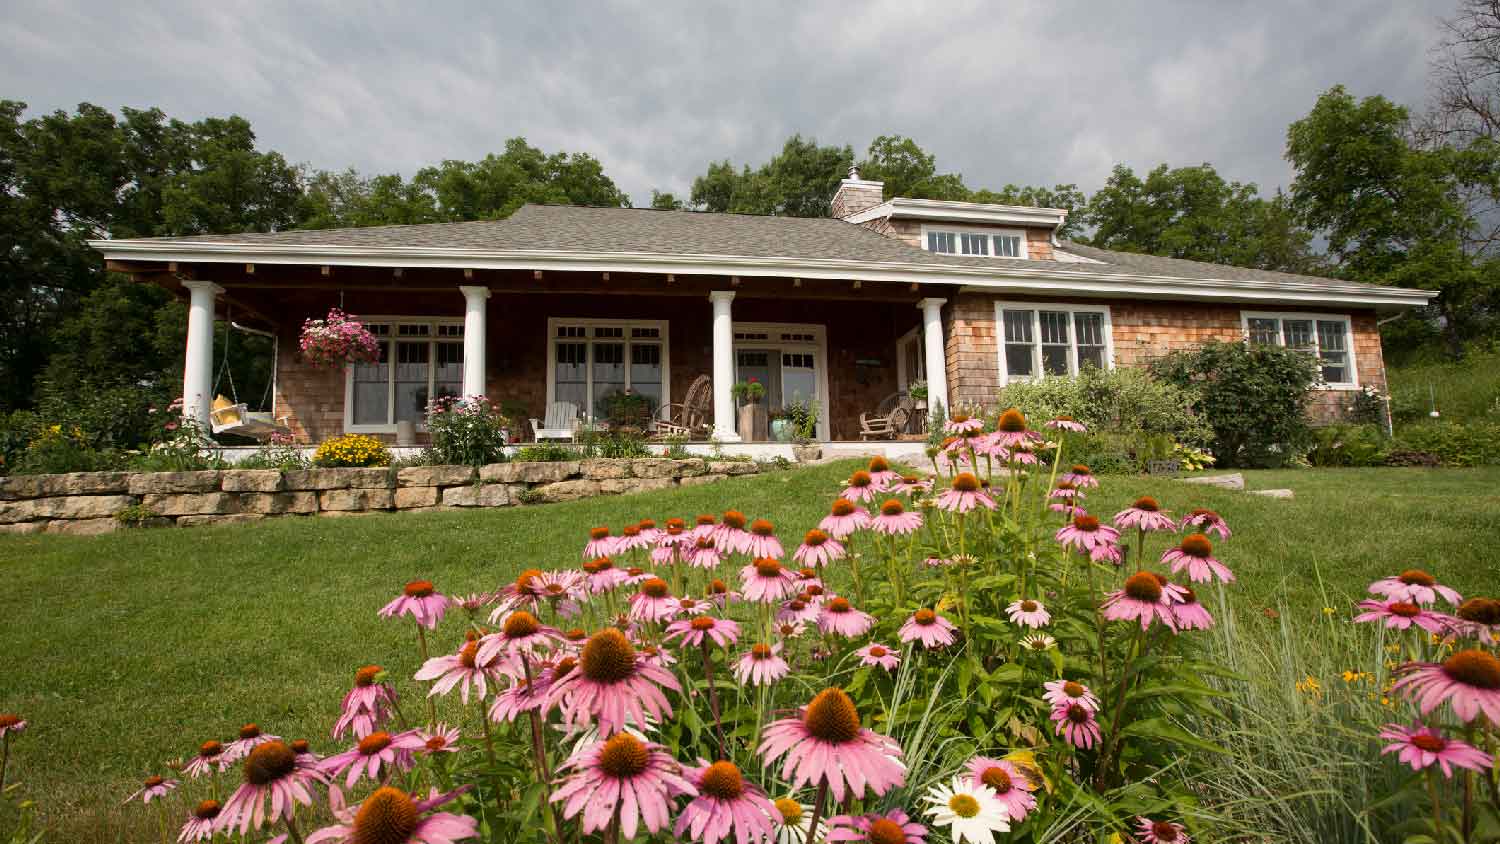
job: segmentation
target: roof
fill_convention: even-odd
[[[243,234],[91,241],[109,260],[185,262],[572,270],[818,278],[950,285],[1058,295],[1143,296],[1348,304],[1387,308],[1421,306],[1435,293],[1098,249],[1068,242],[1061,248],[1086,260],[1073,262],[986,258],[932,253],[843,220],[638,209],[526,204],[506,220]]]
[[[1066,209],[940,200],[895,197],[880,204],[844,217],[847,222],[860,223],[887,217],[966,223],[972,225],[1024,226],[1043,226],[1055,229],[1063,224],[1068,214]]]

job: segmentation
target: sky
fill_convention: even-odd
[[[972,188],[1071,182],[1092,193],[1118,162],[1143,172],[1158,164],[1213,163],[1226,178],[1257,183],[1267,193],[1292,178],[1282,155],[1286,128],[1335,84],[1419,108],[1427,97],[1427,61],[1453,0],[1311,0],[1307,2],[1065,2],[768,2],[401,2],[360,4],[243,2],[121,3],[116,0],[5,0],[0,9],[0,97],[29,102],[31,115],[88,102],[109,108],[155,106],[182,120],[237,112],[251,121],[261,145],[314,168],[407,173],[446,158],[478,160],[518,134],[545,151],[590,152],[637,205],[648,204],[653,188],[686,196],[694,179],[715,159],[760,165],[794,132],[862,151],[879,134],[909,135]]]

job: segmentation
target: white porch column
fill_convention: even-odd
[[[487,286],[465,286],[459,288],[465,298],[463,377],[462,399],[486,395],[486,331],[487,301],[492,293]]]
[[[733,350],[734,337],[731,306],[735,291],[710,291],[709,298],[712,303],[712,345],[713,359],[712,382],[714,417],[714,437],[725,442],[737,442],[741,439],[735,430],[735,407],[731,390],[735,372]]]
[[[199,422],[205,432],[209,431],[213,392],[213,374],[215,299],[224,289],[212,282],[200,280],[186,280],[181,283],[190,293],[182,395],[183,402],[182,416]]]
[[[946,376],[945,340],[942,327],[941,309],[947,300],[940,298],[925,298],[916,304],[923,312],[924,359],[928,389],[929,411],[933,408],[935,402],[942,402],[945,417],[952,413]]]

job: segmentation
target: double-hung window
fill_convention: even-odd
[[[463,319],[449,320],[377,318],[364,321],[366,326],[378,340],[379,358],[377,362],[352,364],[347,369],[345,426],[347,430],[372,432],[393,431],[398,422],[409,421],[421,426],[425,423],[428,402],[439,397],[461,395],[463,370]]]
[[[932,252],[970,256],[1008,258],[1027,258],[1024,233],[1020,230],[970,229],[958,228],[948,229],[924,228],[923,244],[926,250]]]
[[[1354,365],[1351,321],[1348,316],[1319,314],[1244,312],[1242,318],[1246,337],[1252,344],[1281,346],[1305,352],[1317,360],[1321,379],[1325,386],[1337,389],[1351,389],[1359,386]]]
[[[549,401],[570,402],[586,415],[598,418],[607,417],[611,396],[626,392],[647,397],[653,415],[665,399],[668,373],[666,345],[667,327],[665,322],[651,321],[553,319],[549,321],[551,360],[549,375]]]
[[[1070,376],[1088,367],[1103,369],[1112,366],[1109,311],[1108,307],[1020,303],[1001,303],[996,305],[1002,381],[1025,380],[1042,375]]]

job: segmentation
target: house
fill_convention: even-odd
[[[680,399],[699,376],[711,377],[713,436],[737,441],[732,382],[755,377],[767,386],[771,407],[811,398],[821,406],[820,439],[857,439],[860,417],[918,378],[947,406],[991,406],[1009,381],[1096,367],[1139,366],[1164,353],[1215,339],[1291,345],[1317,357],[1326,384],[1315,407],[1321,415],[1334,414],[1352,389],[1386,386],[1377,324],[1383,316],[1426,304],[1434,293],[1102,250],[1057,238],[1064,210],[883,197],[883,185],[851,171],[832,199],[832,217],[816,219],[613,208],[525,205],[507,220],[313,231],[94,241],[110,268],[180,292],[190,300],[183,396],[189,413],[206,419],[213,394],[214,316],[271,332],[278,340],[273,412],[305,443],[352,431],[394,437],[398,421],[421,423],[428,396],[485,394],[540,415],[550,402],[569,401],[600,417],[607,397],[628,390],[661,405]],[[381,339],[382,362],[321,371],[299,360],[296,341],[304,318],[321,318],[333,306],[361,317]]]

